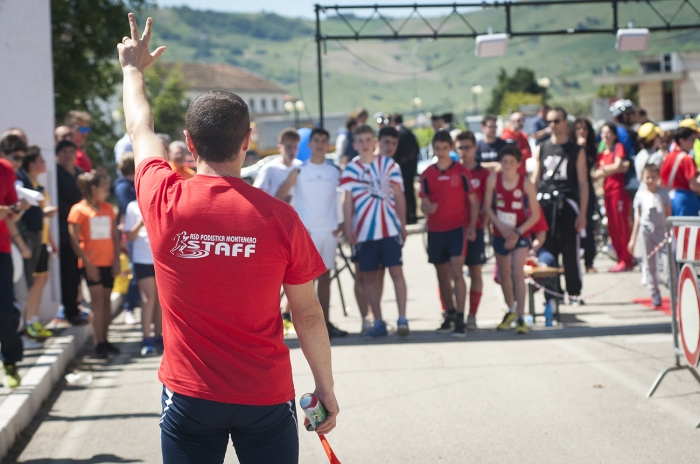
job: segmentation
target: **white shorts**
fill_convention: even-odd
[[[335,268],[336,251],[338,244],[337,238],[333,233],[333,231],[308,231],[315,245],[317,250],[321,256],[328,271]]]

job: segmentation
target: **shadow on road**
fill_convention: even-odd
[[[43,459],[39,459],[23,461],[24,464],[83,464],[116,463],[138,463],[143,462],[142,460],[126,459],[110,454],[99,454],[87,459],[49,459],[51,458]]]
[[[628,335],[671,334],[671,323],[659,323],[657,324],[646,324],[592,327],[561,327],[531,329],[527,335],[516,335],[513,330],[503,331],[492,329],[479,329],[468,333],[466,338],[455,338],[448,334],[438,334],[433,331],[412,331],[407,337],[400,337],[396,334],[374,339],[358,334],[351,334],[346,337],[331,339],[331,346],[381,345],[386,344],[453,343],[487,342],[496,341],[561,339]],[[290,349],[299,348],[299,341],[294,338],[288,338],[284,341]]]

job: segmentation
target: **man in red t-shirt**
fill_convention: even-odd
[[[697,168],[692,157],[688,153],[693,147],[694,142],[699,135],[696,131],[687,127],[679,127],[674,134],[675,149],[668,154],[662,164],[660,170],[662,185],[673,192],[672,197],[672,210],[673,216],[697,216],[700,209],[700,200],[697,195],[700,190]]]
[[[16,177],[12,164],[4,159],[0,158],[0,348],[3,358],[4,376],[5,385],[10,388],[17,388],[20,384],[20,379],[17,370],[16,363],[23,359],[23,347],[21,338],[17,331],[20,319],[20,315],[14,305],[13,265],[11,255],[11,237],[6,222],[15,220],[15,212],[20,211],[15,186]]]
[[[446,312],[444,321],[437,333],[451,333],[455,337],[466,337],[464,314],[466,298],[466,285],[462,269],[466,250],[465,242],[476,238],[476,227],[479,211],[477,196],[471,189],[467,168],[451,159],[450,154],[453,147],[452,139],[447,131],[438,131],[433,138],[432,145],[437,161],[426,169],[421,175],[420,184],[421,210],[427,216],[428,250],[429,261],[436,269],[442,302]],[[465,216],[467,202],[470,203],[470,217],[468,221]]]
[[[162,402],[161,441],[164,463],[223,462],[230,435],[241,464],[265,462],[298,463],[298,442],[295,401],[289,351],[284,341],[278,288],[283,285],[291,306],[300,346],[308,361],[316,384],[315,393],[327,410],[327,419],[315,429],[320,434],[334,429],[338,408],[334,393],[329,340],[322,310],[314,291],[313,280],[327,270],[303,224],[292,207],[245,183],[239,175],[251,137],[248,107],[240,97],[224,91],[207,92],[194,99],[188,109],[185,138],[197,166],[197,175],[186,181],[169,167],[163,146],[153,130],[152,116],[145,92],[144,72],[163,53],[164,47],[148,52],[152,21],[149,17],[143,37],[139,38],[135,17],[130,13],[131,38],[125,37],[117,49],[124,76],[123,88],[125,120],[135,153],[137,199],[150,240],[163,314],[164,355],[158,377],[164,385]]]
[[[519,168],[519,172],[524,175],[527,175],[526,164],[526,160],[532,157],[532,153],[526,133],[522,130],[524,123],[524,115],[518,111],[510,115],[508,126],[501,133],[501,139],[509,143],[514,143],[520,150],[523,156]]]

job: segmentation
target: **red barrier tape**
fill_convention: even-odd
[[[324,434],[318,434],[320,440],[329,459],[330,463],[331,464],[341,464],[332,449],[326,438]]]

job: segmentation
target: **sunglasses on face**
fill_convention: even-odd
[[[79,133],[84,134],[88,134],[91,132],[91,128],[89,127],[87,127],[75,126]]]
[[[547,123],[548,125],[555,124],[555,125],[560,123],[562,121],[559,119],[554,119],[552,120],[547,120]]]
[[[497,126],[495,125],[487,125],[489,126],[484,126],[488,129],[497,129]]]

